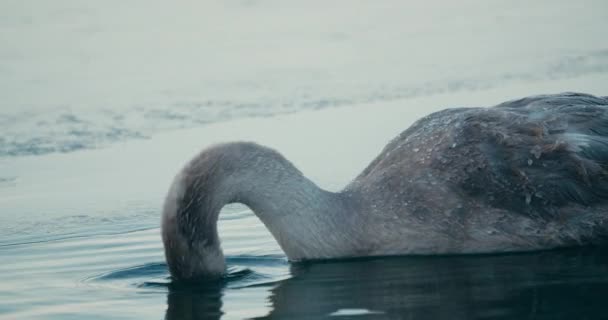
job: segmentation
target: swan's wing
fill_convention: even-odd
[[[589,206],[608,200],[608,99],[581,94],[567,94],[531,97],[504,103],[493,108],[464,110],[459,125],[450,129],[453,140],[452,147],[444,149],[441,162],[435,160],[436,168],[443,172],[458,190],[482,199],[494,206],[529,214],[552,214],[560,207],[573,203]]]

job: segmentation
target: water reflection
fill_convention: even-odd
[[[348,310],[373,311],[364,318],[391,319],[469,319],[473,318],[556,319],[590,318],[605,316],[605,306],[608,293],[608,257],[605,249],[578,249],[572,250],[513,255],[483,256],[385,258],[361,260],[296,264],[291,266],[292,278],[277,283],[270,291],[271,310],[269,314],[258,319],[303,319],[324,317],[341,310],[346,314]],[[222,293],[225,289],[225,283],[188,290],[172,288],[169,293],[166,319],[219,319],[222,314]]]
[[[179,319],[183,320],[198,319],[220,319],[223,313],[221,310],[222,306],[222,299],[224,283],[210,283],[205,285],[204,289],[193,287],[180,287],[170,286],[168,296],[168,306],[165,319],[170,320],[175,320]]]

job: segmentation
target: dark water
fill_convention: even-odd
[[[297,319],[321,318],[342,313],[346,318],[361,316],[378,319],[462,319],[485,318],[526,319],[591,319],[608,317],[606,310],[606,298],[608,294],[608,258],[605,251],[585,249],[502,256],[389,258],[335,262],[298,264],[290,266],[291,279],[263,285],[269,292],[269,313],[259,319],[274,318]],[[233,279],[222,285],[202,285],[185,288],[169,287],[166,319],[204,319],[220,317],[222,305],[221,296],[227,285],[241,280]]]

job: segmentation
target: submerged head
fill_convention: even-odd
[[[239,169],[243,152],[253,144],[241,143],[230,143],[217,145],[206,149],[189,162],[174,179],[164,203],[161,229],[167,263],[172,276],[177,280],[201,280],[220,277],[225,271],[225,261],[220,245],[220,241],[217,231],[217,221],[220,210],[225,204],[235,201],[235,191],[230,186],[235,184],[234,178],[239,176]]]
[[[167,263],[173,278],[177,280],[196,280],[220,277],[225,271],[225,263],[217,230],[217,222],[220,211],[224,205],[234,202],[251,204],[264,197],[258,191],[267,192],[276,179],[268,182],[269,172],[286,174],[286,168],[294,168],[274,150],[253,143],[239,142],[215,145],[203,151],[187,164],[174,179],[165,201],[163,209],[161,229]]]
[[[167,196],[163,209],[161,229],[166,259],[170,272],[174,280],[201,280],[221,277],[225,270],[225,263],[223,254],[219,244],[219,240],[214,224],[205,226],[200,223],[200,216],[205,208],[192,193],[192,187],[185,185],[189,179],[183,172],[176,176]]]
[[[188,163],[176,177],[166,198],[163,210],[162,230],[166,259],[172,276],[178,280],[198,280],[218,277],[225,273],[225,264],[217,229],[217,222],[220,211],[224,205],[236,202],[247,205],[266,226],[290,259],[300,259],[304,257],[332,256],[336,245],[329,245],[322,235],[334,230],[327,222],[332,213],[338,212],[337,199],[304,177],[301,172],[279,153],[269,148],[252,143],[237,142],[217,145],[206,149]],[[334,235],[331,239],[339,239]]]

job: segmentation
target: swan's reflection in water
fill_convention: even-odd
[[[221,310],[222,306],[222,294],[224,283],[216,283],[214,284],[206,284],[204,289],[200,288],[189,288],[181,287],[179,288],[171,287],[168,296],[168,306],[165,319],[177,320],[178,319],[219,319],[223,314]]]
[[[350,310],[377,312],[358,318],[397,319],[462,319],[485,318],[540,319],[576,319],[605,317],[608,299],[608,251],[604,249],[578,249],[527,254],[490,256],[382,258],[367,260],[297,264],[291,266],[292,278],[276,283],[271,287],[269,300],[271,311],[260,319],[305,319],[326,317],[340,310],[345,314]],[[226,287],[226,283],[192,287],[188,290],[172,288],[168,296],[167,319],[219,319],[222,315],[222,295]]]

